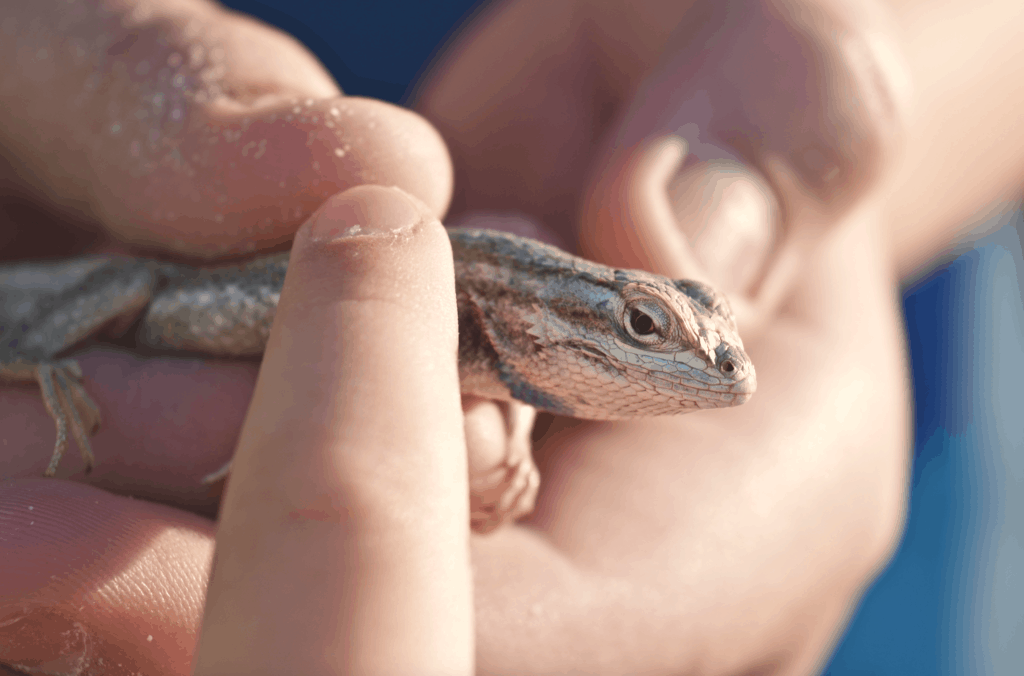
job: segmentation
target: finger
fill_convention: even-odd
[[[580,227],[580,247],[583,255],[613,266],[644,269],[678,279],[700,280],[728,293],[741,331],[746,335],[772,313],[796,266],[789,255],[768,259],[776,239],[778,217],[775,199],[764,180],[746,167],[730,161],[700,162],[681,172],[686,143],[671,135],[614,152],[585,196]]]
[[[4,543],[4,556],[0,557],[0,662],[25,672],[138,674],[182,674],[188,671],[197,636],[213,547],[213,524],[204,519],[157,504],[112,495],[87,486],[52,480],[37,479],[6,482],[0,486],[0,538]]]
[[[877,18],[831,6],[809,8],[806,16],[797,11],[799,3],[777,5],[767,2],[740,7],[734,3],[719,3],[706,18],[684,24],[659,67],[649,73],[610,132],[594,166],[581,213],[581,244],[599,259],[653,269],[669,275],[694,277],[733,292],[740,324],[764,323],[786,298],[793,280],[813,246],[833,231],[838,219],[875,185],[891,164],[905,104],[898,66],[880,46]],[[673,151],[664,147],[666,134],[685,138],[692,156],[687,166],[670,167]],[[727,179],[720,168],[745,165],[740,171],[741,193],[716,194]],[[740,210],[744,195],[752,199]],[[731,219],[729,211],[745,216]]]
[[[227,489],[218,536],[217,554],[195,673],[338,669],[345,673],[468,673],[472,670],[471,611],[468,560],[468,484],[456,360],[457,338],[453,268],[447,235],[426,207],[395,189],[365,185],[328,200],[297,238],[277,315]],[[256,623],[239,622],[239,618],[260,618]]]
[[[270,246],[290,239],[296,228],[331,194],[362,183],[397,185],[419,197],[436,215],[445,212],[451,187],[450,163],[442,140],[429,124],[411,112],[378,101],[343,97],[315,59],[292,39],[260,23],[201,0],[177,0],[162,3],[134,0],[115,7],[91,2],[69,8],[67,3],[52,1],[14,6],[4,22],[5,39],[0,44],[0,61],[6,72],[0,92],[0,140],[10,155],[10,178],[31,195],[73,213],[86,213],[123,241],[206,257]]]
[[[712,2],[708,15],[682,24],[660,62],[641,84],[609,136],[617,146],[632,146],[642,139],[672,133],[686,139],[695,158],[705,160],[727,157],[746,161],[768,176],[783,202],[806,194],[831,213],[842,211],[877,182],[894,157],[905,106],[899,66],[881,46],[878,18],[839,3],[767,2]],[[774,184],[774,165],[782,164],[796,182],[793,186]]]
[[[777,208],[768,185],[753,172],[736,163],[724,161],[698,163],[683,171],[687,143],[670,135],[617,150],[603,166],[584,199],[580,230],[580,248],[584,254],[612,265],[645,269],[675,278],[699,279],[725,290],[745,291],[750,287],[775,236]]]

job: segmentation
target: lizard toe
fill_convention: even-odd
[[[540,478],[531,453],[531,435],[536,409],[518,402],[498,404],[503,415],[506,434],[503,455],[498,462],[487,467],[480,467],[478,462],[474,462],[474,457],[482,454],[481,450],[474,447],[471,435],[467,434],[470,456],[470,492],[471,526],[476,533],[489,533],[507,522],[511,522],[530,513],[533,509],[539,485]]]

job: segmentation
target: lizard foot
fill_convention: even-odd
[[[53,476],[62,457],[67,450],[69,428],[79,447],[87,472],[96,464],[88,437],[95,433],[101,422],[99,409],[80,384],[83,374],[77,362],[69,359],[56,362],[38,364],[35,373],[47,411],[57,425],[57,436],[53,454],[44,475]]]
[[[469,442],[471,528],[480,534],[489,533],[504,523],[513,521],[530,513],[533,509],[539,485],[539,473],[533,461],[531,451],[531,434],[536,413],[533,407],[515,401],[499,404],[504,414],[507,434],[504,456],[496,464],[482,460],[474,451],[470,435],[466,435]]]

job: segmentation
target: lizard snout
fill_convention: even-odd
[[[740,381],[733,383],[730,390],[732,394],[736,395],[735,404],[741,404],[746,402],[753,395],[756,390],[757,384],[756,379],[756,375],[751,366],[748,375]]]

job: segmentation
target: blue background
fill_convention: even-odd
[[[892,564],[869,591],[828,668],[830,676],[945,675],[1024,675],[1024,396],[1019,391],[1024,380],[1024,317],[1020,281],[1024,276],[1018,227],[1023,232],[1019,211],[990,224],[997,229],[974,248],[903,294],[917,408],[912,496],[905,538]],[[253,14],[293,34],[318,56],[347,93],[403,102],[412,84],[435,53],[478,3],[465,1],[435,2],[383,1],[357,3],[269,0],[262,2],[227,1],[226,5]]]
[[[948,265],[903,294],[916,408],[913,482],[906,533],[896,557],[869,592],[829,667],[830,676],[888,675],[935,676],[942,674],[1017,676],[1024,674],[1024,411],[1024,396],[1020,391],[1024,378],[1024,309],[1020,300],[1024,269],[1018,232],[1024,228],[1019,211],[988,224],[998,229]]]

